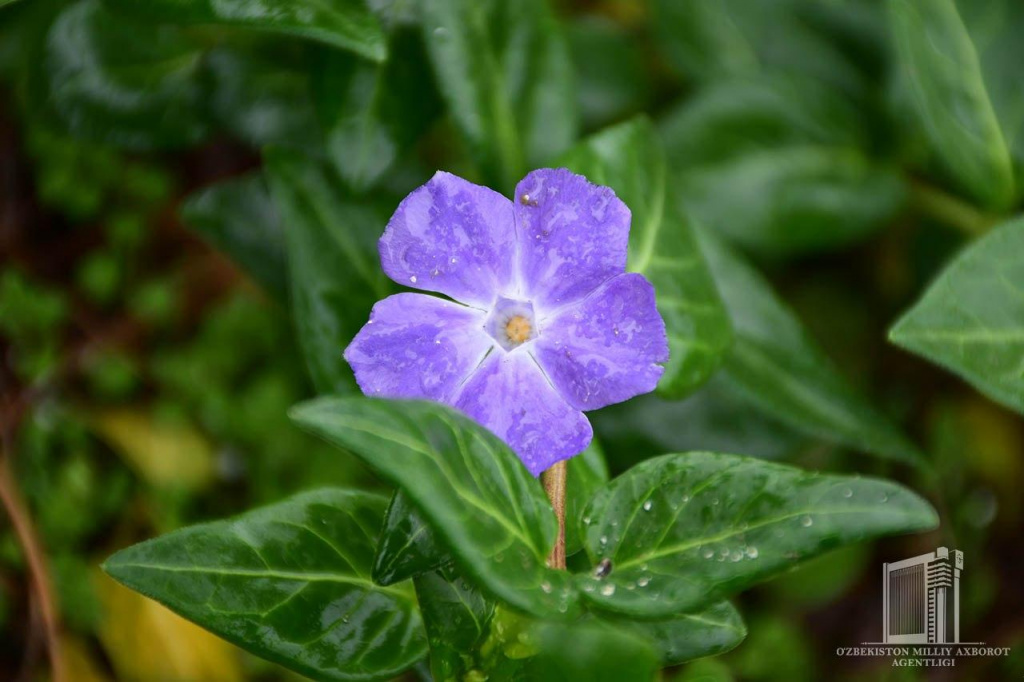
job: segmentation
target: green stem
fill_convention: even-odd
[[[952,227],[970,237],[977,237],[987,232],[993,225],[999,221],[999,217],[985,212],[942,190],[917,180],[910,180],[910,193],[912,204],[924,214],[944,224]]]

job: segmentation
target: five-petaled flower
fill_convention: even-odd
[[[664,322],[657,311],[653,287],[642,275],[625,272],[631,212],[612,190],[563,169],[541,169],[530,173],[516,186],[515,201],[443,171],[402,200],[378,244],[383,268],[390,278],[403,285],[448,296],[455,301],[417,293],[399,293],[376,303],[368,321],[344,352],[364,393],[375,397],[432,399],[458,408],[504,439],[534,475],[585,450],[592,438],[592,428],[583,413],[654,390],[669,354]]]

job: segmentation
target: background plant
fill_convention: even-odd
[[[44,666],[102,679],[274,679],[287,673],[227,645],[100,575],[96,566],[113,551],[194,523],[277,503],[232,522],[187,528],[115,556],[106,566],[114,576],[251,651],[313,677],[408,675],[575,677],[626,670],[632,680],[666,666],[680,679],[808,679],[891,675],[887,666],[852,670],[832,650],[877,637],[877,563],[944,544],[966,551],[964,631],[995,646],[1021,642],[1020,529],[1023,289],[1018,70],[1023,14],[1009,1],[542,2],[398,1],[242,5],[120,0],[21,0],[0,8],[2,203],[3,499],[13,523],[0,534],[0,667],[14,676]],[[570,473],[570,576],[543,567],[552,522],[539,488],[499,444],[466,422],[438,408],[369,404],[358,395],[341,351],[379,298],[398,289],[381,274],[374,244],[399,199],[440,167],[507,193],[527,169],[562,164],[614,188],[634,212],[630,267],[655,283],[673,355],[659,392],[595,414],[597,447],[573,461]],[[761,486],[782,486],[791,517],[781,539],[727,526],[733,510]],[[454,479],[442,480],[401,464],[410,422],[427,431]],[[669,522],[695,479],[708,481],[700,508],[725,526],[709,539],[687,514]],[[942,518],[939,531],[866,544],[854,540],[930,526],[930,508],[879,476],[902,481],[928,498]],[[987,679],[1020,676],[1021,659],[960,662],[962,674]],[[387,427],[388,443],[340,427],[357,417]],[[509,489],[474,488],[463,463],[485,477],[510,474]],[[502,519],[467,518],[457,487]],[[358,615],[309,620],[348,599],[360,601]],[[867,499],[878,503],[831,517],[808,503],[836,506]],[[729,465],[748,483],[714,488],[715,472]],[[235,573],[230,581],[180,569],[197,565]],[[614,556],[608,576],[592,577],[603,557]],[[701,580],[696,597],[672,578]],[[294,419],[341,449],[304,434],[286,416]],[[796,573],[738,592],[789,567]]]

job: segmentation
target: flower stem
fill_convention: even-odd
[[[565,571],[566,565],[565,542],[565,517],[567,473],[567,462],[563,460],[555,464],[542,474],[542,480],[545,490],[557,517],[558,527],[556,542],[548,559],[548,565],[553,568]]]

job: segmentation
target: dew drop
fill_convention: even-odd
[[[643,503],[643,510],[645,511],[649,511],[651,510],[653,505],[651,501],[649,500]]]
[[[443,42],[448,40],[449,34],[448,30],[444,27],[436,27],[433,32],[435,39]]]
[[[802,517],[800,522],[803,527],[809,527],[813,525],[813,519],[809,516]]]
[[[691,499],[689,495],[684,495],[680,501],[684,504],[688,503]]]
[[[543,592],[550,594],[552,591],[552,586],[549,582],[545,581],[543,582],[542,582],[540,586]]]
[[[747,556],[751,559],[756,559],[759,555],[759,550],[755,547],[747,547],[745,551]]]
[[[714,553],[713,549],[709,547],[702,549],[702,555],[705,559],[709,559],[713,557]]]
[[[600,544],[603,546],[607,544],[608,540],[607,536],[601,536],[599,540]]]
[[[450,260],[450,263],[453,264],[457,263],[457,259],[456,257],[452,257]]]
[[[637,580],[637,584],[640,588],[645,587],[650,583],[651,579],[649,576],[643,576]]]
[[[881,498],[881,503],[885,504],[889,501],[889,497],[887,494],[883,494]]]
[[[614,593],[616,588],[613,583],[608,583],[601,588],[601,594],[604,596],[612,596]]]
[[[416,283],[417,281],[417,277],[414,275],[413,274],[410,278],[410,282],[412,283]]]
[[[851,498],[853,495],[853,490],[849,488],[845,488],[843,491],[843,497],[847,498]]]

